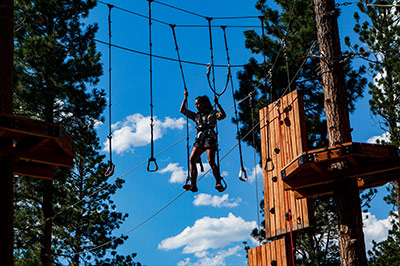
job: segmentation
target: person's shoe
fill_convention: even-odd
[[[192,185],[190,190],[195,193],[196,192],[198,192],[198,189],[196,185],[194,185],[196,184]]]
[[[220,192],[226,191],[225,190],[226,188],[221,185],[223,184],[219,183],[217,185],[216,183],[215,189],[219,191]]]

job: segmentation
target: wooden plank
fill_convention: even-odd
[[[271,265],[272,258],[271,249],[271,245],[272,244],[268,243],[264,245],[266,246],[265,247],[267,255],[267,264],[268,266]]]
[[[54,179],[54,173],[55,167],[47,165],[40,164],[36,164],[31,162],[18,161],[13,163],[13,174],[16,175],[28,176],[37,178],[50,180]]]
[[[263,247],[259,246],[257,247],[256,248],[256,253],[257,257],[256,255],[257,259],[257,265],[261,265],[262,257],[262,248]]]
[[[299,108],[303,106],[302,99],[299,98],[297,90],[281,98],[279,106],[276,101],[260,111],[260,119],[267,115],[269,122],[269,136],[267,136],[265,124],[260,124],[262,155],[263,166],[265,166],[268,156],[267,152],[269,144],[271,152],[270,156],[275,167],[273,171],[263,170],[265,211],[266,237],[270,238],[282,235],[290,231],[290,227],[285,215],[288,211],[288,204],[289,204],[293,221],[292,229],[295,230],[304,228],[304,219],[308,219],[309,214],[304,215],[303,212],[308,212],[306,200],[305,202],[296,200],[297,192],[289,192],[289,202],[286,200],[285,189],[292,189],[281,180],[281,170],[291,161],[293,171],[297,171],[297,162],[293,159],[303,152],[303,148],[306,148],[306,140],[304,120],[304,116]],[[279,153],[274,152],[274,148],[279,148]],[[271,182],[274,177],[278,178],[276,182]],[[275,210],[275,214],[270,213],[271,208]],[[296,223],[298,217],[300,222]],[[278,115],[278,106],[279,108],[279,118]],[[283,121],[282,125],[279,121]]]
[[[267,245],[265,244],[261,246],[261,266],[268,266],[267,261]]]
[[[74,142],[70,137],[59,125],[45,122],[37,120],[34,120],[16,116],[0,114],[0,132],[10,132],[14,133],[18,135],[35,136],[54,140],[64,151],[66,153],[72,156],[74,155]]]
[[[253,261],[252,252],[253,254],[253,249],[248,249],[247,252],[248,264],[249,266],[253,266],[254,265]]]
[[[273,260],[277,261],[277,252],[276,245],[276,241],[272,241],[271,243],[270,241],[271,251],[271,263]]]

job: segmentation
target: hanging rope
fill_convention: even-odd
[[[267,118],[266,123],[266,129],[267,141],[267,157],[266,162],[264,168],[267,172],[273,171],[274,169],[274,165],[271,157],[270,156],[270,145],[269,141],[270,137],[269,130],[269,121]],[[267,76],[270,89],[270,93],[268,93],[268,86],[269,85],[265,86],[265,96],[266,106],[268,107],[272,97],[272,68],[267,72],[269,73],[263,76]],[[265,41],[264,37],[265,33],[264,22],[264,18],[263,16],[259,16],[259,18],[261,23],[262,35],[261,37],[262,41],[263,65],[264,70],[266,67],[266,59],[264,49],[265,45]],[[271,168],[268,168],[268,163],[271,163]]]
[[[288,85],[290,93],[292,91],[291,86],[291,82],[289,68],[288,58],[287,51],[287,47],[285,39],[283,40],[282,41],[282,45],[283,45],[285,61],[286,65],[286,69],[288,82],[289,85]]]
[[[112,107],[111,98],[111,90],[112,92],[111,85],[112,85],[111,78],[111,74],[112,70],[111,65],[111,36],[112,38],[111,29],[111,11],[114,6],[109,4],[107,5],[109,9],[108,15],[108,19],[109,39],[108,45],[109,51],[109,101],[109,106],[108,104],[109,110],[109,134],[107,138],[108,138],[109,144],[109,158],[110,158],[109,162],[109,166],[106,171],[105,174],[106,177],[109,177],[113,175],[115,166],[112,161],[112,131],[111,124],[112,126],[111,115],[111,105]]]
[[[152,59],[152,35],[151,28],[152,30],[151,7],[151,2],[154,0],[148,0],[149,4],[149,52],[150,68],[149,73],[150,71],[150,104],[151,116],[150,120],[151,136],[151,155],[149,159],[148,160],[147,170],[150,172],[155,172],[158,170],[158,166],[156,162],[156,160],[154,156],[154,137],[153,130],[154,126],[153,109],[153,85],[152,78],[153,80]],[[155,168],[151,168],[151,163],[153,163]]]
[[[254,149],[253,148],[254,154],[254,171],[255,175],[256,193],[256,198],[257,214],[257,218],[258,222],[257,227],[258,227],[258,231],[260,231],[260,220],[259,213],[260,215],[259,206],[258,186],[257,173],[257,163],[256,159],[255,136],[254,114],[253,101],[253,92],[250,93],[249,102],[251,110],[252,130],[252,142]]]
[[[176,25],[169,24],[172,30],[173,35],[175,44],[175,48],[177,53],[178,60],[184,87],[184,90],[187,91],[187,88],[181,59],[179,51],[178,43],[177,41],[175,29]],[[189,133],[189,120],[187,114],[186,117],[186,122],[187,138],[186,136],[187,144],[187,172],[186,185],[190,179],[190,152]],[[185,105],[185,109],[188,110],[188,102],[186,101]]]
[[[229,63],[227,67],[228,69],[227,74],[227,78],[224,89],[223,89],[221,93],[217,93],[216,89],[215,80],[214,60],[213,51],[212,33],[212,29],[211,22],[212,18],[207,17],[209,32],[210,45],[210,49],[211,57],[210,55],[211,63],[207,64],[207,78],[210,89],[213,91],[214,95],[218,96],[219,97],[223,95],[227,88],[230,78],[230,66]],[[210,73],[212,69],[212,83],[211,85],[210,78]]]
[[[215,87],[216,87],[215,82],[214,61],[213,51],[212,32],[211,22],[212,18],[207,17],[209,33],[210,45],[210,53],[211,65],[208,65],[208,69],[207,74],[208,82],[212,91],[214,92],[214,97],[218,97],[222,95],[225,91],[229,81],[230,72],[230,68],[228,64],[228,73],[227,82],[225,87],[221,94],[217,94]],[[218,128],[218,124],[216,124],[216,130],[217,146],[216,151],[217,163],[216,161],[219,176],[223,182],[225,186],[220,190],[218,191],[223,192],[227,187],[227,185],[224,180],[220,174],[220,161],[219,154],[218,135],[219,133]],[[213,84],[211,85],[209,77],[210,73],[210,69],[212,69],[213,80]],[[215,105],[215,109],[217,108]]]
[[[234,90],[233,79],[231,73],[229,73],[229,79],[231,83],[231,88],[233,100],[234,109],[235,117],[235,121],[238,139],[238,144],[240,160],[240,164],[239,179],[242,181],[246,182],[248,179],[246,171],[243,162],[243,158],[241,144],[239,126],[238,111],[237,113],[236,101],[234,95]],[[226,33],[226,26],[221,26],[222,31],[223,30],[225,46],[228,66],[230,65],[230,59],[228,45]]]

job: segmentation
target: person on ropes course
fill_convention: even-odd
[[[220,175],[219,168],[215,161],[215,155],[218,148],[217,135],[214,129],[218,120],[223,120],[226,116],[225,112],[218,101],[218,97],[214,96],[214,102],[219,111],[214,110],[209,99],[206,95],[197,97],[195,100],[195,105],[198,112],[196,113],[187,109],[186,106],[188,96],[188,92],[185,88],[184,93],[184,98],[180,108],[180,112],[195,122],[197,133],[190,158],[190,186],[186,183],[184,187],[185,190],[191,190],[193,193],[198,191],[197,184],[196,186],[198,173],[196,164],[200,158],[201,154],[207,151],[207,157],[214,176],[216,180],[216,184],[215,188],[220,192],[224,191],[225,189],[221,183],[222,178]]]

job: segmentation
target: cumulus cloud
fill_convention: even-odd
[[[158,173],[162,174],[167,173],[171,173],[171,175],[169,181],[171,183],[182,183],[186,180],[187,174],[187,172],[183,170],[183,167],[179,166],[178,163],[169,163],[166,167],[158,171]]]
[[[124,121],[120,121],[112,125],[113,132],[112,145],[114,150],[119,154],[128,151],[132,151],[136,147],[144,146],[149,144],[151,140],[150,129],[150,117],[145,117],[138,113],[125,117]],[[177,129],[181,130],[184,126],[185,122],[184,118],[175,119],[167,117],[163,121],[158,119],[155,116],[154,120],[153,137],[154,140],[160,139],[163,135],[169,129]],[[103,143],[104,147],[103,151],[108,151],[109,149],[108,140]]]
[[[162,240],[158,247],[159,249],[170,250],[183,247],[183,253],[188,254],[192,253],[198,256],[203,256],[200,254],[205,254],[204,252],[210,249],[216,249],[223,248],[235,242],[244,241],[250,239],[249,232],[258,225],[254,221],[248,222],[239,217],[237,217],[230,212],[227,217],[216,218],[204,217],[196,221],[192,227],[187,227],[179,234],[175,236]]]
[[[229,199],[229,194],[225,194],[221,196],[214,196],[207,194],[203,193],[199,193],[201,194],[196,195],[194,200],[193,203],[195,206],[211,206],[220,208],[223,207],[234,207],[238,206],[241,201],[241,199],[240,198],[234,199]]]
[[[261,167],[258,163],[255,168],[254,166],[249,172],[250,169],[246,169],[247,174],[248,178],[248,181],[251,183],[255,182],[256,176],[257,173],[257,178],[259,182],[262,181],[263,176],[263,172]]]
[[[185,260],[178,262],[177,266],[223,266],[227,265],[226,262],[226,258],[232,256],[240,256],[239,251],[243,249],[239,246],[235,246],[226,250],[221,250],[219,251],[214,254],[210,254],[206,252],[198,255],[200,255],[201,256],[196,256],[199,258],[197,262],[191,262],[190,258],[186,258]]]
[[[389,142],[390,140],[390,133],[388,132],[386,132],[384,133],[383,134],[379,136],[375,136],[371,137],[367,140],[367,144],[368,143],[376,144],[378,139],[379,141],[384,140],[385,142]]]
[[[366,249],[369,250],[372,248],[372,240],[378,242],[382,241],[386,239],[388,234],[388,230],[392,227],[390,222],[393,218],[389,217],[385,219],[380,220],[376,218],[376,216],[368,212],[362,214],[363,218],[363,222],[364,228],[363,227],[365,241],[366,245]]]

